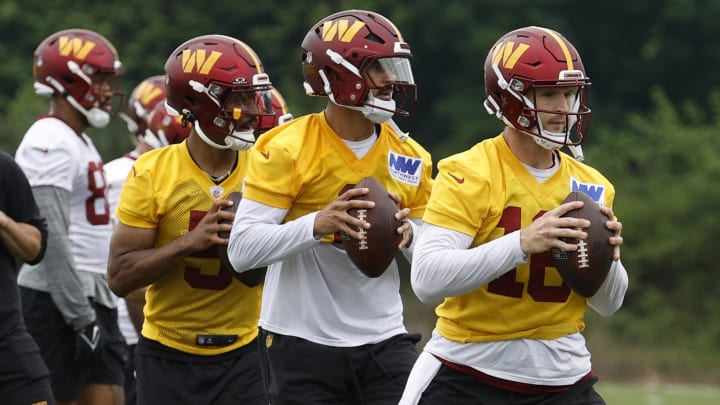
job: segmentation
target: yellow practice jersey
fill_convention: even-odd
[[[421,218],[432,187],[432,164],[430,154],[410,137],[403,142],[388,124],[377,125],[378,139],[364,157],[359,158],[329,126],[323,112],[304,116],[292,121],[292,125],[280,127],[261,136],[251,153],[245,185],[244,197],[277,208],[289,209],[285,222],[322,209],[347,189],[356,184],[365,176],[375,177],[387,190],[400,196],[402,208],[407,207],[411,209],[410,217]],[[325,242],[332,241],[332,236],[327,236]]]
[[[469,150],[440,161],[431,198],[423,218],[425,222],[469,235],[474,238],[471,248],[528,226],[534,219],[559,205],[571,191],[584,191],[601,205],[611,207],[615,193],[612,184],[596,170],[573,159],[569,155],[559,152],[560,165],[556,173],[540,184],[511,151],[501,135],[479,143]],[[457,342],[481,342],[522,338],[553,339],[583,330],[586,299],[574,293],[562,279],[554,266],[550,251],[531,255],[527,262],[513,269],[479,289],[457,297],[448,297],[435,309],[438,316],[437,329],[444,337]]]
[[[239,282],[228,270],[221,268],[216,249],[214,248],[186,257],[180,265],[149,286],[146,294],[145,317],[142,335],[172,348],[192,354],[209,355],[224,353],[249,343],[257,336],[261,294],[261,287],[250,288]],[[226,197],[232,192],[241,190],[243,177],[247,166],[247,152],[238,152],[238,165],[231,175],[219,184],[215,184],[192,160],[185,142],[147,152],[138,158],[124,185],[117,210],[118,221],[130,227],[158,229],[154,247],[163,246],[192,230],[209,210],[215,200]],[[213,335],[237,336],[237,340],[226,346],[218,347],[207,341],[205,335]]]

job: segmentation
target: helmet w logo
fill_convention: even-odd
[[[526,52],[529,47],[527,44],[520,44],[516,47],[514,41],[510,41],[502,43],[493,50],[492,60],[494,65],[500,65],[507,69],[513,69],[521,56]]]
[[[65,36],[59,36],[59,51],[60,55],[65,56],[73,55],[76,58],[80,60],[84,60],[96,44],[92,41],[84,41],[80,38],[72,38]]]
[[[222,52],[212,51],[208,57],[206,54],[206,49],[201,49],[194,51],[187,49],[183,51],[182,58],[182,65],[184,73],[191,73],[196,70],[198,73],[207,75],[219,59],[223,54]]]
[[[328,22],[323,25],[322,30],[322,40],[325,42],[329,42],[334,40],[336,35],[341,42],[351,42],[359,30],[363,28],[366,24],[360,21],[354,21],[351,26],[348,26],[350,21],[343,19],[340,20]]]
[[[148,105],[154,99],[162,95],[163,90],[151,83],[143,82],[139,87],[137,91],[136,96],[137,100],[143,105]]]

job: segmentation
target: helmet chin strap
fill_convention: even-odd
[[[224,140],[227,145],[229,145],[229,148],[235,150],[244,151],[250,149],[254,144],[255,140],[254,131],[235,131],[232,135],[228,135]],[[249,137],[252,141],[248,140]]]
[[[194,128],[199,137],[207,144],[212,147],[218,149],[230,149],[244,151],[252,147],[254,143],[254,131],[249,131],[233,132],[233,136],[229,135],[224,138],[224,145],[221,145],[213,141],[205,134],[200,125],[196,122]],[[246,140],[249,136],[253,141]]]
[[[96,107],[93,107],[89,109],[84,108],[59,82],[49,75],[45,80],[52,85],[68,102],[72,106],[86,117],[89,125],[96,128],[104,128],[110,123],[110,115],[108,112]]]
[[[531,136],[536,143],[545,149],[550,150],[555,150],[559,149],[563,146],[567,146],[574,158],[578,161],[582,162],[584,159],[584,154],[581,145],[567,145],[549,140],[530,133],[528,132],[524,132],[528,135]],[[560,138],[565,139],[565,133],[556,133],[545,130],[542,130],[543,135],[548,138],[552,139],[556,139]]]
[[[380,124],[392,118],[396,107],[396,103],[393,99],[388,101],[377,99],[370,93],[368,95],[368,102],[372,102],[372,105],[362,106],[361,110],[366,118],[375,123]],[[382,109],[375,106],[383,107]]]
[[[569,132],[554,132],[544,129],[540,120],[538,120],[538,125],[542,134],[546,139],[530,134],[537,143],[547,149],[558,149],[564,146],[568,146],[568,148],[576,160],[582,162],[584,159],[584,154],[581,145],[566,145],[565,141],[570,137]],[[576,116],[572,115],[568,117],[567,127],[572,128],[577,121]]]
[[[372,92],[368,92],[367,101],[369,105],[357,106],[353,106],[341,104],[336,101],[329,81],[324,71],[322,69],[318,72],[323,82],[325,92],[330,100],[336,105],[356,110],[362,112],[365,118],[376,124],[380,124],[393,117],[396,108],[396,104],[394,100],[387,101],[375,98],[372,94]],[[352,64],[342,64],[359,77],[362,77],[357,70]],[[305,91],[312,90],[308,84]],[[327,50],[329,55],[334,52]],[[375,105],[381,107],[376,109]]]
[[[354,106],[342,105],[337,103],[331,93],[329,95],[331,101],[337,105],[362,112],[364,117],[376,124],[381,124],[389,120],[393,117],[396,104],[394,100],[387,101],[378,99],[373,97],[372,94],[368,94],[368,103],[372,103],[372,105]]]
[[[194,128],[195,131],[204,142],[210,146],[217,149],[228,149],[231,147],[228,145],[221,145],[213,141],[205,134],[200,125],[196,122],[193,128]]]

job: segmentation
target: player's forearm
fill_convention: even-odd
[[[288,222],[281,224],[289,210],[272,207],[245,198],[239,204],[228,244],[228,257],[235,271],[241,273],[248,270],[266,266],[314,246],[320,242],[313,237],[313,228],[316,214],[312,213]]]
[[[524,256],[519,247],[519,236],[515,232],[473,248],[468,248],[472,241],[470,236],[436,226],[425,224],[422,229],[414,252],[411,270],[411,282],[414,291],[421,301],[426,302],[464,294],[481,287],[511,269],[524,262]]]
[[[11,218],[6,216],[4,221],[0,225],[0,241],[11,256],[18,258],[25,262],[30,262],[34,260],[40,252],[42,245],[42,236],[39,230],[34,226],[26,223],[16,222]]]
[[[108,283],[113,293],[120,297],[124,297],[131,292],[148,286],[179,266],[183,264],[183,260],[192,252],[184,236],[158,248],[131,250],[124,252],[114,252],[112,246],[108,262]]]
[[[593,297],[588,298],[588,305],[601,315],[608,316],[616,312],[622,305],[628,286],[628,275],[621,261],[619,260],[613,262],[604,282]]]

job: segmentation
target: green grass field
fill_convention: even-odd
[[[596,390],[601,394],[608,405],[716,405],[720,404],[720,388],[707,386],[681,385],[666,384],[662,385],[643,385],[608,383],[600,382],[595,385]]]

